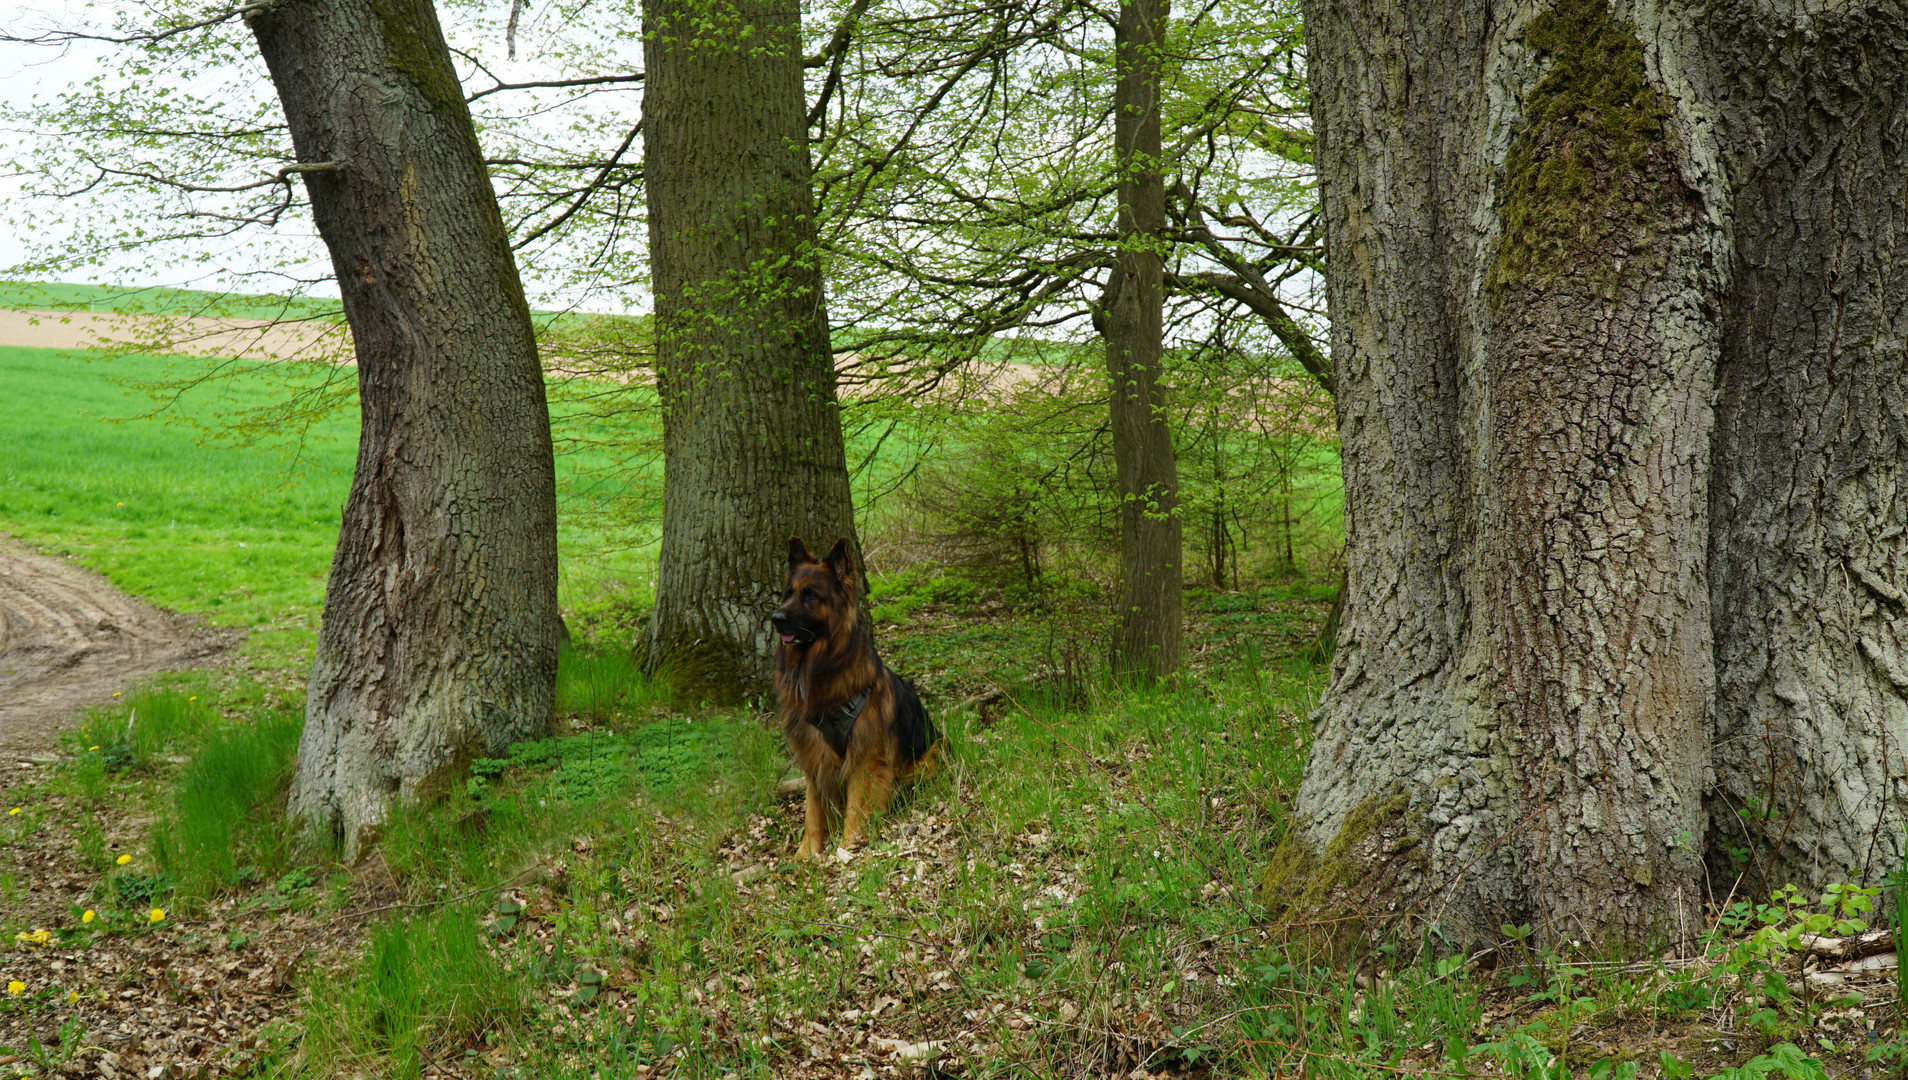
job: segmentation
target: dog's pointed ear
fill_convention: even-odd
[[[834,576],[846,586],[852,588],[858,579],[848,538],[844,537],[838,540],[823,560]]]
[[[818,561],[802,539],[798,537],[791,536],[788,542],[788,569],[791,573],[800,567]]]

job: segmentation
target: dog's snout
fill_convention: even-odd
[[[780,610],[775,610],[770,617],[772,622],[778,627],[783,625],[789,620],[790,616],[786,611]]]

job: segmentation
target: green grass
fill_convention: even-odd
[[[518,1014],[524,979],[515,971],[496,962],[482,944],[477,911],[467,905],[455,904],[381,924],[372,931],[365,953],[339,994],[313,995],[305,1019],[305,1053],[316,1075],[341,1075],[349,1066],[369,1067],[390,1080],[413,1080],[420,1077],[428,1056],[443,1057],[441,1051],[487,1031],[507,1031],[509,1021]]]
[[[114,772],[129,768],[150,769],[163,757],[191,753],[220,720],[210,701],[200,701],[200,695],[156,685],[118,698],[113,705],[91,708],[67,739],[82,766],[95,765],[103,771]]]
[[[456,882],[466,889],[493,886],[535,864],[553,836],[621,829],[616,824],[635,800],[664,801],[694,798],[735,785],[734,768],[779,769],[780,744],[758,723],[720,715],[695,721],[678,716],[636,723],[625,731],[599,729],[516,744],[504,759],[477,759],[464,797],[442,805],[400,807],[387,824],[381,847],[386,862],[401,880],[421,883]]]
[[[268,711],[248,720],[224,724],[202,741],[175,781],[172,808],[153,827],[149,848],[159,869],[170,876],[183,897],[200,900],[278,877],[288,869],[293,839],[284,821],[283,806],[303,722],[302,714],[286,711]]]
[[[52,551],[71,554],[121,588],[166,607],[204,617],[211,624],[250,630],[250,651],[265,658],[309,649],[355,452],[355,425],[341,418],[319,423],[297,458],[257,447],[214,446],[196,441],[193,428],[156,419],[114,421],[150,409],[150,400],[122,386],[123,381],[167,378],[177,361],[140,357],[90,363],[53,350],[0,348],[0,386],[5,386],[15,421],[0,427],[0,529]],[[263,406],[276,388],[270,381],[234,379],[181,396],[175,415],[207,423],[226,409]]]
[[[638,710],[666,701],[669,696],[668,678],[645,674],[629,647],[566,645],[560,650],[556,694],[556,707],[559,714],[601,721],[612,719],[624,710]]]
[[[334,317],[342,314],[341,302],[322,298],[288,298],[157,287],[136,288],[54,283],[0,282],[0,308],[39,310],[75,310],[256,319]]]
[[[322,417],[300,441],[241,446],[208,439],[230,415],[279,402],[287,380],[316,379],[279,365],[228,364],[223,378],[182,392],[161,418],[130,419],[153,409],[153,400],[132,385],[179,379],[204,369],[203,362],[135,356],[90,362],[56,350],[0,348],[0,385],[7,394],[11,419],[0,431],[0,530],[54,552],[71,555],[130,593],[221,626],[247,630],[247,655],[262,666],[299,667],[309,655],[356,452],[356,412]],[[619,540],[616,522],[592,513],[602,500],[616,496],[618,481],[595,478],[607,450],[582,446],[560,460],[560,602],[571,607],[638,587],[653,572],[654,546]]]

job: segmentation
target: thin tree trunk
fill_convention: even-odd
[[[1103,303],[1114,455],[1122,509],[1122,572],[1112,653],[1116,673],[1152,679],[1175,672],[1181,665],[1182,551],[1175,452],[1167,420],[1161,373],[1163,318],[1162,235],[1165,223],[1163,179],[1160,170],[1160,93],[1164,26],[1168,15],[1166,0],[1124,0],[1116,29],[1115,135],[1121,245]]]
[[[649,0],[645,6],[645,174],[664,419],[665,492],[657,600],[649,638],[649,665],[666,667],[710,697],[731,700],[766,691],[770,684],[773,637],[766,619],[782,589],[788,537],[798,534],[819,550],[855,533],[814,229],[798,7],[760,2]]]
[[[1224,453],[1224,441],[1220,433],[1220,410],[1216,401],[1209,406],[1207,422],[1213,433],[1213,482],[1214,494],[1210,526],[1210,544],[1213,587],[1217,590],[1225,590],[1227,582],[1227,548],[1231,539],[1226,524],[1226,508],[1225,495],[1227,482]]]
[[[289,808],[341,841],[351,859],[372,842],[392,800],[431,795],[458,782],[469,759],[545,733],[550,723],[560,622],[556,607],[555,488],[549,420],[529,312],[470,117],[433,9],[426,0],[282,0],[249,19],[281,100],[300,162],[325,167],[304,174],[316,223],[331,255],[356,347],[362,418],[359,453],[327,592]]]

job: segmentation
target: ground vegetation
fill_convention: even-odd
[[[1099,1076],[1417,1075],[1795,1077],[1893,1067],[1903,1052],[1894,986],[1864,946],[1814,948],[1899,919],[1895,886],[1739,895],[1706,910],[1700,948],[1674,961],[1544,945],[1523,925],[1496,954],[1447,956],[1421,938],[1386,939],[1328,961],[1314,948],[1316,922],[1261,900],[1257,885],[1291,828],[1325,670],[1306,657],[1336,588],[1327,562],[1310,579],[1281,576],[1276,544],[1249,549],[1239,588],[1188,590],[1186,684],[1135,692],[1094,662],[1099,630],[1063,589],[1029,590],[914,546],[915,558],[876,578],[871,608],[889,661],[915,678],[949,739],[945,770],[894,806],[867,848],[802,867],[791,863],[803,806],[774,731],[753,712],[703,705],[643,671],[625,646],[631,611],[595,591],[600,569],[579,558],[564,587],[574,638],[559,664],[556,732],[473,762],[471,778],[447,799],[396,814],[376,855],[353,866],[299,843],[283,812],[304,688],[294,660],[248,649],[227,669],[160,678],[93,712],[32,768],[8,770],[0,820],[0,983],[0,1052],[14,1073],[140,1075],[155,1067],[285,1076],[847,1076],[932,1074]],[[347,442],[312,458],[307,479],[260,473],[256,454],[192,443],[180,426],[133,418],[113,429],[164,462],[237,489],[269,480],[297,506],[305,486],[334,491],[352,456]],[[257,525],[198,516],[174,535],[178,571],[114,569],[127,585],[162,590],[189,613],[219,619],[244,596],[194,589],[193,568],[244,558]],[[63,518],[44,541],[114,568],[125,509],[90,496],[88,460],[110,460],[118,443],[77,444],[71,472],[50,472],[39,492]],[[276,518],[281,569],[321,581],[330,522]],[[0,516],[8,531],[52,528],[35,504]],[[283,600],[291,621],[312,633],[319,596]]]

